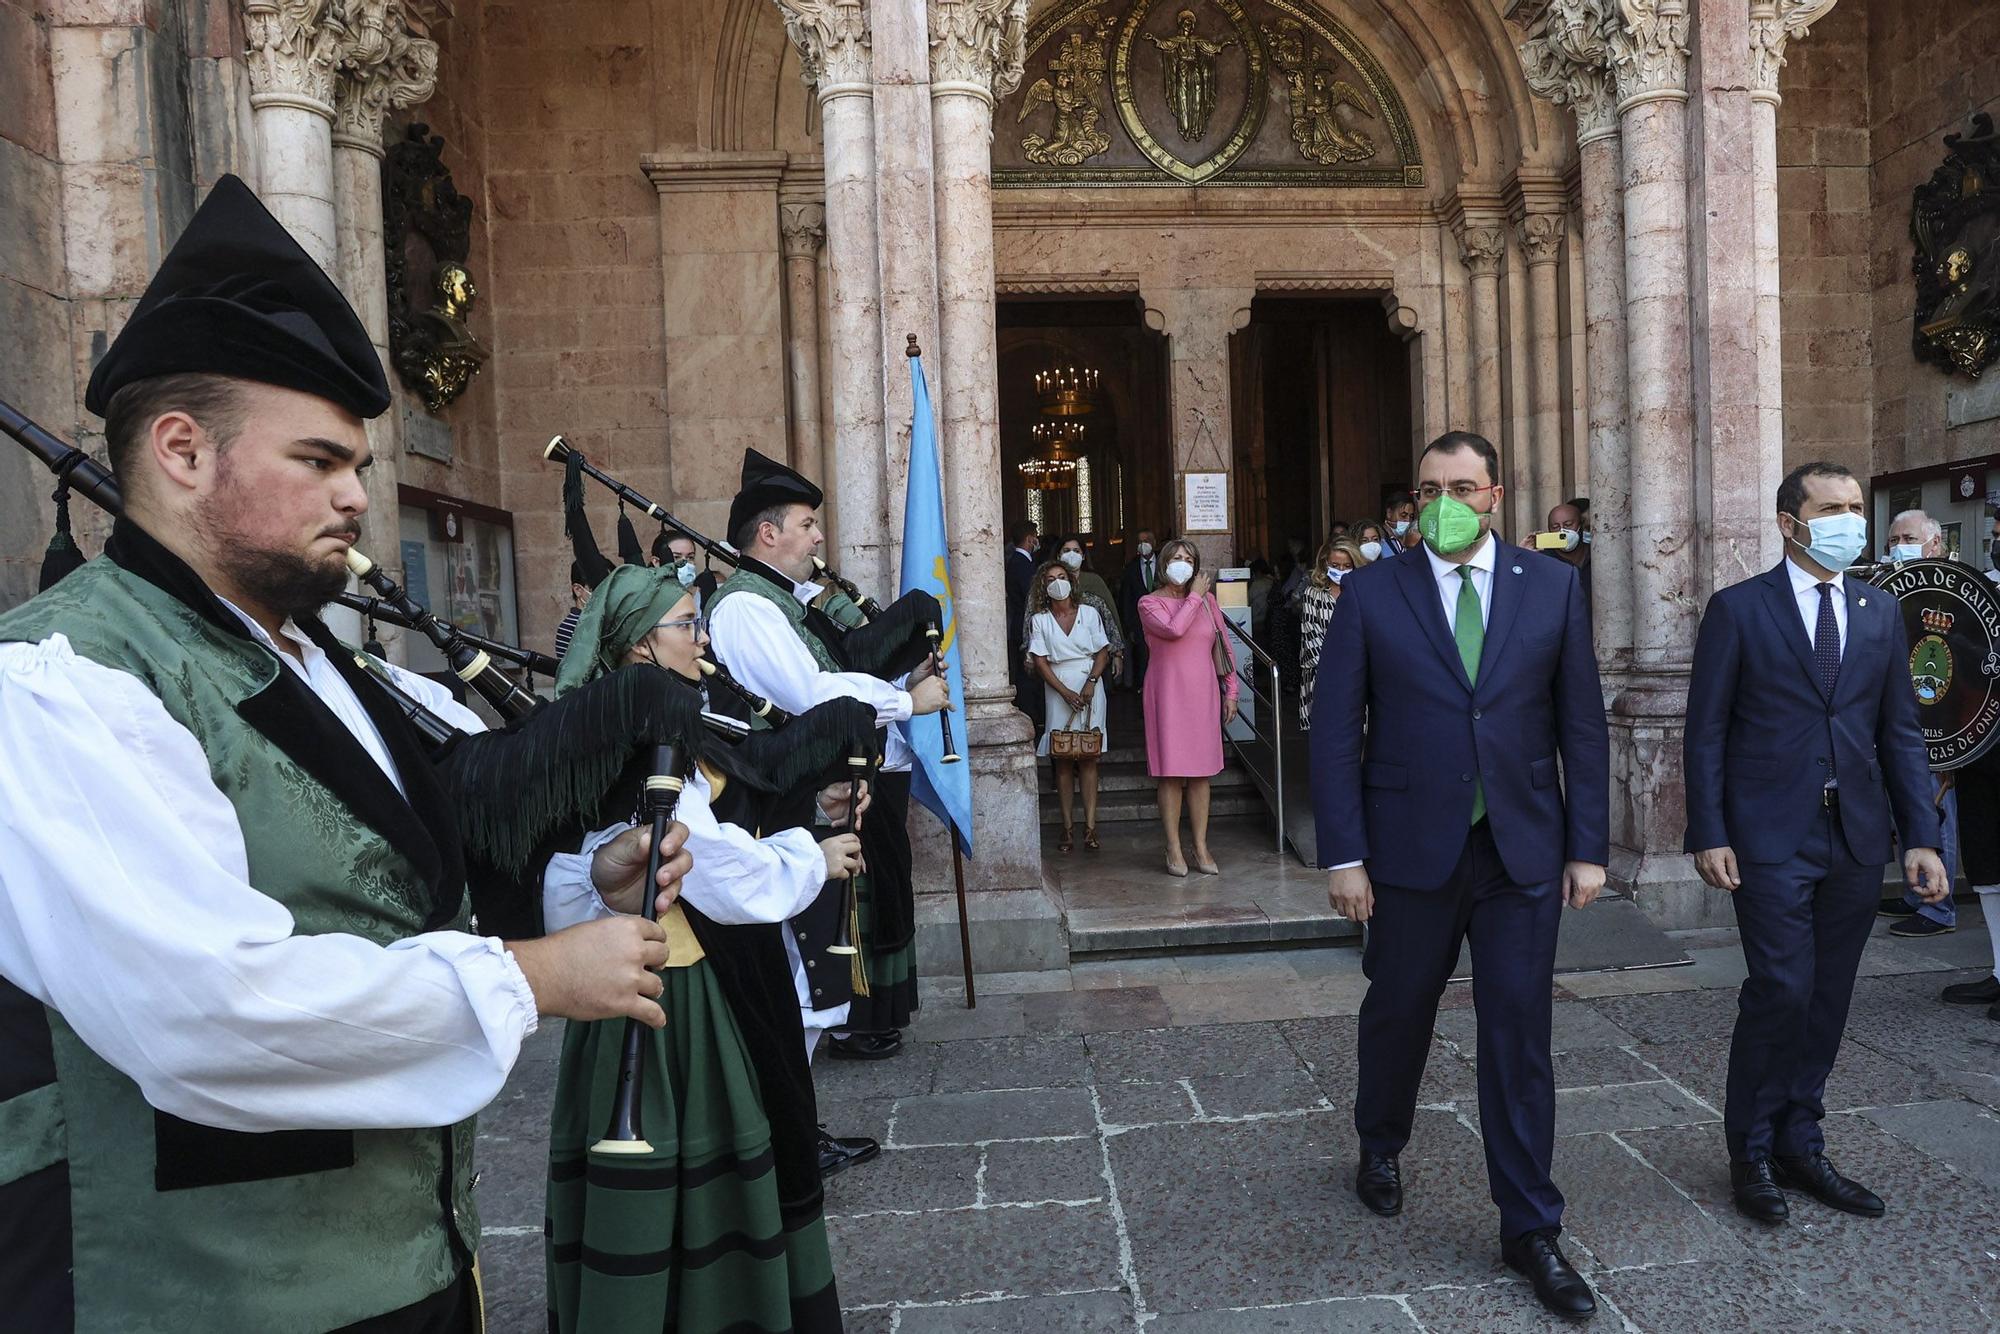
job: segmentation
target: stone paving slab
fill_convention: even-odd
[[[1163,1314],[1146,1327],[1153,1334],[1368,1334],[1412,1334],[1420,1328],[1404,1303],[1392,1298],[1363,1297],[1337,1299],[1275,1307]]]
[[[1110,1208],[1101,1205],[970,1208],[939,1213],[879,1214],[861,1218],[829,1218],[828,1229],[835,1257],[852,1257],[837,1269],[843,1305],[860,1306],[915,1302],[960,1301],[983,1296],[1027,1296],[1119,1286],[1119,1237]]]
[[[985,1301],[963,1306],[933,1307],[904,1307],[898,1314],[895,1334],[1039,1334],[1059,1330],[1071,1334],[1122,1334],[1135,1328],[1135,1310],[1130,1297],[1121,1291],[1076,1293],[1054,1296]],[[851,1323],[847,1334],[856,1334]]]
[[[1094,1130],[1095,1118],[1089,1090],[1077,1088],[1050,1088],[927,1095],[897,1100],[891,1140],[898,1145],[969,1144],[1011,1139],[1037,1139],[1072,1136]]]

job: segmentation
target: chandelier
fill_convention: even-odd
[[[1045,417],[1065,417],[1085,415],[1093,413],[1099,386],[1099,373],[1095,368],[1067,366],[1051,368],[1037,373],[1035,377],[1036,392],[1040,400],[1040,412]]]
[[[1025,484],[1032,490],[1061,490],[1073,487],[1076,483],[1079,456],[1072,450],[1081,444],[1084,428],[1081,423],[1064,420],[1036,422],[1032,431],[1036,452],[1016,466]]]

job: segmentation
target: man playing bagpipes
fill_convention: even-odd
[[[816,514],[824,495],[810,480],[753,449],[746,452],[739,491],[732,502],[728,536],[740,554],[737,572],[719,586],[709,613],[716,656],[744,685],[795,714],[827,699],[850,698],[871,705],[884,732],[884,755],[871,817],[862,828],[867,870],[859,879],[859,932],[864,985],[858,985],[844,1028],[834,1028],[831,1049],[836,1056],[878,1060],[900,1051],[901,1033],[917,1006],[911,852],[906,828],[912,754],[893,724],[949,708],[948,683],[934,670],[926,628],[941,619],[937,603],[928,593],[910,593],[866,623],[851,602],[814,582],[815,557],[824,540]],[[828,1023],[828,1011],[813,1011],[807,1023]]]
[[[365,1321],[368,1330],[469,1331],[477,1327],[471,1117],[499,1092],[539,1014],[659,1023],[666,932],[641,916],[644,837],[627,832],[580,872],[592,885],[545,887],[542,938],[509,943],[469,933],[466,876],[453,798],[396,695],[410,697],[466,733],[482,725],[423,678],[359,665],[314,614],[339,590],[367,502],[359,474],[371,461],[363,422],[390,405],[384,374],[363,327],[335,287],[238,179],[224,176],[198,211],[91,377],[85,404],[102,416],[124,508],[102,555],[0,619],[0,1126],[0,1311],[19,1329],[324,1331]],[[673,829],[657,884],[670,892],[689,866]]]
[[[873,712],[852,701],[836,699],[735,746],[712,744],[680,788],[676,815],[688,828],[693,863],[667,916],[666,1027],[644,1034],[639,1100],[645,1150],[608,1157],[598,1142],[618,1087],[621,1023],[571,1024],[565,1036],[550,1142],[548,1265],[552,1330],[838,1331],[840,1316],[823,1219],[815,1102],[784,924],[861,868],[861,841],[851,832],[818,838],[797,810],[811,807],[822,776],[873,743]],[[705,634],[695,594],[668,568],[626,565],[606,576],[580,619],[556,686],[559,697],[621,666],[649,663],[666,669],[664,689],[697,695]],[[636,760],[607,797],[579,854],[556,854],[545,879],[583,886],[580,869],[597,843],[617,835],[638,803],[649,765]],[[846,820],[844,783],[817,795],[830,821]]]

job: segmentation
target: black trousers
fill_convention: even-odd
[[[1741,882],[1732,897],[1749,974],[1739,993],[1739,1012],[1731,1043],[1723,1125],[1730,1155],[1735,1160],[1822,1152],[1823,1091],[1842,1039],[1859,961],[1869,936],[1881,892],[1882,868],[1854,861],[1838,826],[1837,808],[1816,815],[1799,850],[1784,863],[1740,865]]]
[[[1523,885],[1510,881],[1496,849],[1488,820],[1470,830],[1462,856],[1445,886],[1428,891],[1378,885],[1362,965],[1370,984],[1360,1011],[1355,1125],[1364,1150],[1398,1155],[1409,1139],[1439,1002],[1465,939],[1471,942],[1477,1027],[1478,1100],[1491,1195],[1499,1210],[1504,1238],[1560,1224],[1565,1200],[1550,1178],[1555,1105],[1551,1047],[1553,961],[1562,903],[1560,882]]]

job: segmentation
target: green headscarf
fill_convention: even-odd
[[[641,641],[678,602],[690,595],[671,568],[621,565],[599,584],[577,622],[554,684],[557,698],[622,665],[626,654]]]

